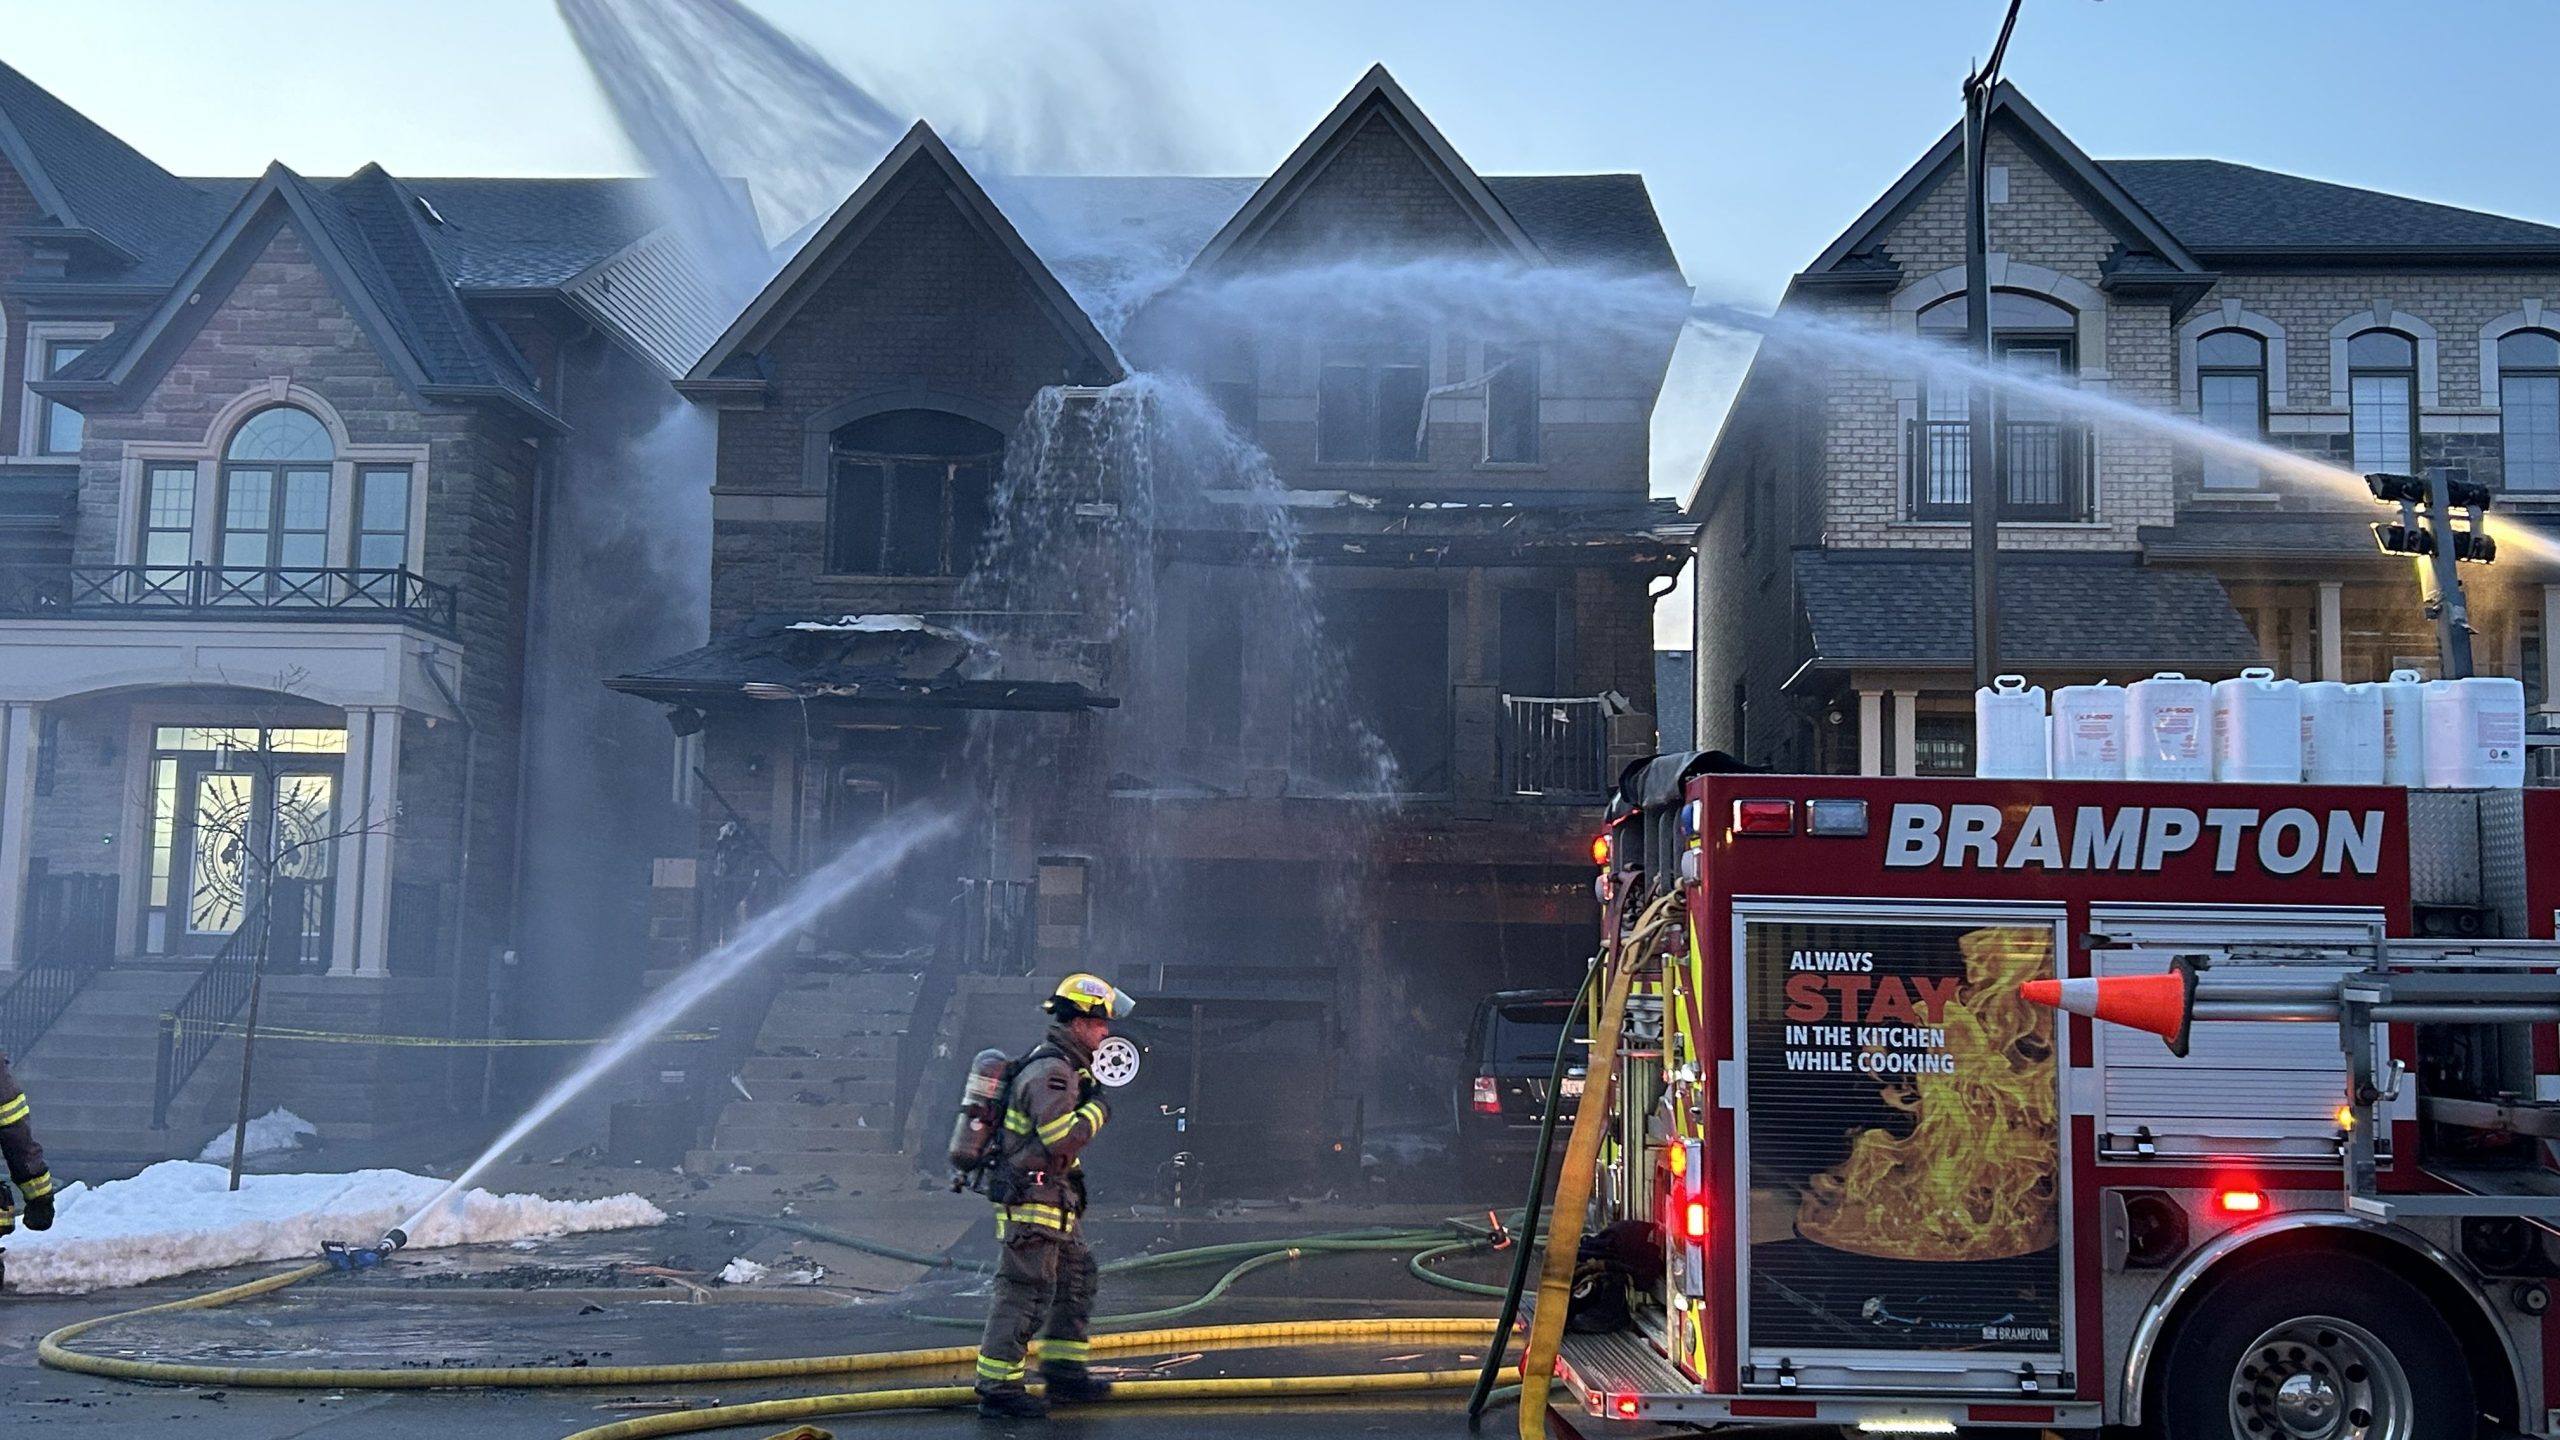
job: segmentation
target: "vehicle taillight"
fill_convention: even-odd
[[[1706,1238],[1708,1231],[1708,1217],[1707,1206],[1703,1200],[1692,1198],[1682,1208],[1682,1224],[1685,1235],[1691,1242],[1701,1242]]]
[[[1734,831],[1742,835],[1792,835],[1795,825],[1795,805],[1790,799],[1742,799],[1734,802]]]
[[[1612,1397],[1610,1408],[1617,1417],[1630,1419],[1636,1418],[1640,1411],[1640,1403],[1637,1396],[1629,1394],[1620,1394]]]
[[[2227,1215],[2242,1216],[2260,1214],[2268,1208],[2268,1197],[2264,1192],[2253,1189],[2232,1188],[2219,1191],[2215,1197],[2216,1209]]]
[[[1594,837],[1589,850],[1594,865],[1605,868],[1611,864],[1612,848],[1611,840],[1608,834],[1603,833]]]
[[[1502,1110],[1497,1078],[1491,1075],[1479,1075],[1473,1079],[1472,1094],[1472,1105],[1474,1110],[1481,1113],[1499,1114]]]

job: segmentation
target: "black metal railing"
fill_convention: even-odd
[[[28,892],[29,903],[22,930],[21,969],[5,990],[0,990],[0,1056],[24,1057],[113,958],[117,877],[101,873],[31,876]]]
[[[458,615],[458,590],[405,570],[344,567],[226,567],[198,563],[183,565],[85,565],[13,567],[0,576],[0,615],[10,618],[163,619],[174,616],[348,621],[392,619],[452,634]]]
[[[222,945],[187,991],[160,1018],[153,1107],[153,1129],[164,1129],[173,1098],[222,1036],[225,1028],[248,1000],[257,970],[258,937],[263,929],[263,917],[254,910]]]
[[[2087,426],[2057,422],[2011,420],[1999,424],[1994,464],[2001,483],[2000,516],[2007,521],[2082,522],[2092,518],[2093,435]],[[1909,422],[1911,514],[1920,520],[1960,520],[1970,514],[1970,421],[1916,419]]]
[[[1609,714],[1606,702],[1598,697],[1541,697],[1504,695],[1501,748],[1503,793],[1506,797],[1562,803],[1593,803],[1606,797],[1609,787]]]

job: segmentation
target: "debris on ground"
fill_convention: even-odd
[[[317,1126],[288,1110],[279,1107],[247,1122],[242,1152],[243,1160],[320,1147]],[[237,1126],[226,1126],[206,1143],[196,1158],[200,1163],[229,1165]]]
[[[442,1196],[446,1182],[398,1170],[363,1170],[345,1174],[244,1174],[235,1193],[222,1166],[175,1160],[151,1166],[132,1178],[98,1185],[72,1184],[60,1190],[54,1228],[12,1236],[7,1274],[11,1289],[23,1293],[83,1293],[228,1266],[317,1255],[324,1240],[368,1244]],[[431,1248],[657,1225],[668,1217],[635,1194],[586,1201],[557,1201],[531,1194],[499,1195],[474,1188],[416,1221],[409,1246]]]
[[[721,1283],[735,1285],[752,1285],[764,1279],[768,1272],[767,1266],[740,1256],[731,1260],[716,1276]]]

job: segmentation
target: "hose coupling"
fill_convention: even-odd
[[[352,1272],[380,1266],[408,1243],[408,1237],[402,1229],[394,1227],[372,1246],[353,1246],[337,1241],[323,1242],[322,1255],[333,1269],[342,1272]]]

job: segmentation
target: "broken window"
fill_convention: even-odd
[[[1241,610],[1230,595],[1205,595],[1188,610],[1186,741],[1193,750],[1231,752],[1240,745],[1244,678],[1244,642]]]
[[[1484,350],[1486,381],[1485,460],[1492,463],[1534,463],[1540,459],[1539,358],[1534,347],[1487,344]]]
[[[1424,426],[1429,380],[1429,344],[1418,338],[1360,347],[1329,347],[1322,353],[1318,399],[1318,461],[1326,463],[1417,463],[1428,457]]]
[[[924,576],[963,574],[972,567],[989,526],[994,485],[1001,465],[1002,437],[989,427],[943,412],[909,410],[868,417],[836,432],[832,453],[828,521],[827,568],[831,573]]]
[[[1446,794],[1451,786],[1452,711],[1448,656],[1448,597],[1443,589],[1362,589],[1333,592],[1323,604],[1324,637],[1333,654],[1315,656],[1318,666],[1338,661],[1342,698],[1350,714],[1383,747],[1395,765],[1395,790],[1409,794]],[[1326,777],[1361,789],[1373,779],[1359,772],[1363,747],[1338,719],[1328,724],[1319,716],[1322,732],[1311,736],[1310,754]]]
[[[1558,608],[1556,592],[1540,589],[1506,589],[1500,592],[1500,683],[1504,695],[1552,698],[1560,697],[1558,657]]]

